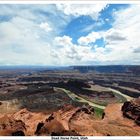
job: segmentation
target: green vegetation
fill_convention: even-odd
[[[75,97],[76,100],[80,100],[79,97]]]
[[[85,97],[85,99],[91,102],[101,106],[107,106],[109,101],[105,99],[104,100],[100,100],[99,98],[92,99],[87,97]]]
[[[83,98],[75,94],[75,93],[69,91],[70,91],[63,88],[55,88],[55,89],[59,89],[65,92],[72,100],[77,101],[82,103],[88,103],[90,106],[97,107],[103,109],[106,107],[99,105],[87,100],[85,98]],[[76,99],[76,98],[78,98]],[[77,100],[78,99],[78,100]]]
[[[100,108],[94,107],[95,115],[96,117],[101,119],[103,115],[104,111],[104,110]]]

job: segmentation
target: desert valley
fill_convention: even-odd
[[[8,67],[2,67],[0,70],[0,136],[5,136],[72,136],[140,136],[140,66],[115,65],[117,66],[80,66],[58,67]]]

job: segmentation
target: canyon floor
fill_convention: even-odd
[[[26,69],[10,69],[6,70],[0,70],[0,136],[38,136],[67,135],[71,136],[75,135],[88,136],[140,136],[140,88],[140,76],[139,74],[129,70],[122,72],[112,72],[110,73],[90,71],[86,72],[82,72],[77,69],[56,70]]]

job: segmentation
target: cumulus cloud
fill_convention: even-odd
[[[72,39],[72,38],[68,36],[58,37],[60,36],[56,37],[55,36],[55,40],[54,38],[56,46],[63,46],[61,47],[65,46],[69,46],[68,47],[72,45],[72,41],[71,43]]]
[[[88,45],[88,43],[92,41],[94,42],[100,37],[102,37],[104,39],[105,45],[103,48],[99,46],[93,46],[94,50],[93,56],[94,55],[95,56],[94,59],[97,60],[103,64],[140,64],[140,45],[139,47],[140,42],[139,38],[140,34],[139,30],[140,28],[140,5],[132,5],[128,7],[128,8],[117,11],[114,12],[114,18],[115,20],[113,24],[112,23],[112,28],[106,31],[99,31],[97,37],[92,37],[92,32],[87,35],[87,36],[79,38],[78,43],[79,41],[80,45]],[[90,36],[91,38],[89,39],[88,37]]]
[[[82,45],[88,45],[90,43],[94,42],[98,39],[101,38],[100,34],[97,32],[92,32],[86,36],[83,36],[78,39],[78,43]]]
[[[140,38],[139,40],[140,32],[140,5],[132,5],[125,9],[122,9],[114,12],[114,21],[111,28],[105,31],[91,31],[88,35],[84,36],[81,35],[78,40],[75,41],[79,43],[74,43],[74,38],[67,35],[61,35],[65,28],[72,19],[71,16],[77,17],[82,15],[86,15],[90,16],[94,19],[98,19],[100,13],[107,5],[76,5],[60,5],[54,6],[56,5],[40,5],[38,6],[34,5],[30,6],[24,5],[23,6],[17,5],[18,6],[2,5],[0,7],[0,13],[2,20],[0,18],[0,64],[25,65],[33,64],[34,65],[69,65],[92,64],[107,64],[140,64]],[[95,40],[103,38],[105,45],[103,47],[96,45],[92,45],[97,41]],[[92,27],[85,29],[89,31],[94,27],[91,25]]]
[[[45,30],[47,32],[52,31],[52,29],[48,23],[46,22],[44,22],[40,24],[40,28]]]
[[[95,21],[97,19],[100,14],[99,14],[106,6],[106,4],[97,4],[93,5],[89,4],[58,4],[57,6],[58,10],[60,10],[64,12],[65,14],[69,16],[70,15],[77,16],[75,17],[85,15],[91,16]]]
[[[138,64],[140,63],[139,59],[140,61],[139,53],[135,54],[134,55],[134,50],[138,49],[139,47],[140,42],[139,38],[140,34],[139,30],[140,28],[140,13],[139,15],[140,9],[140,5],[132,5],[128,7],[128,8],[120,10],[114,13],[115,22],[113,24],[113,28],[106,32],[105,40],[109,43],[106,45],[106,49],[111,49],[111,52],[106,55],[110,60],[119,61],[119,63],[125,63],[125,61],[131,64]]]
[[[27,15],[33,15],[34,18],[30,18],[23,14],[24,15],[21,14],[24,10],[25,13],[25,7],[23,8],[24,7],[19,8],[21,13],[19,13],[23,16],[21,16],[15,13],[13,8],[8,6],[6,9],[7,9],[7,15],[9,14],[9,11],[13,11],[13,13],[11,13],[10,18],[7,20],[2,20],[0,23],[0,43],[1,41],[0,48],[0,63],[3,64],[22,65],[28,65],[32,64],[36,65],[40,64],[42,65],[47,63],[50,64],[53,62],[51,55],[51,48],[49,43],[50,39],[51,39],[49,35],[46,34],[46,30],[50,31],[49,25],[46,21],[43,25],[43,21],[42,23],[35,22],[34,20],[38,18],[38,15],[36,15],[31,11],[26,9],[30,14]],[[46,41],[42,40],[42,36],[45,36]],[[39,29],[43,28],[43,31]],[[8,10],[8,9],[10,9],[12,10]],[[16,12],[16,7],[15,10]]]
[[[127,39],[125,35],[122,34],[124,33],[117,29],[112,29],[108,30],[106,33],[105,31],[104,38],[105,38],[107,42],[114,42],[123,41]]]
[[[135,53],[140,53],[140,46],[139,46],[132,51]]]
[[[91,51],[92,47],[77,45],[72,43],[72,38],[71,38],[68,36],[63,36],[61,37],[56,37],[55,39],[57,42],[56,46],[62,46],[57,48],[57,52],[55,51],[56,54],[59,58],[59,63],[63,65],[71,65],[78,64],[76,65],[83,64],[84,64],[89,61],[93,59],[94,57],[94,56]]]

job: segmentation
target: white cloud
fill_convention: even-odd
[[[24,5],[23,7],[19,5],[15,7],[8,6],[0,7],[0,15],[4,15],[8,17],[0,22],[0,64],[22,64],[27,65],[31,64],[48,65],[70,65],[91,64],[95,64],[92,62],[97,62],[101,64],[140,64],[140,38],[140,5],[133,5],[125,9],[115,11],[114,16],[115,21],[112,25],[112,28],[106,31],[95,32],[93,31],[86,36],[82,36],[77,40],[79,44],[74,44],[72,38],[68,36],[59,36],[59,34],[62,30],[70,21],[72,16],[88,15],[95,19],[99,16],[100,11],[105,8],[105,5],[72,5],[57,5],[57,9],[54,5],[50,8],[47,6],[31,6],[29,7]],[[95,46],[90,45],[100,38],[103,38],[106,43],[105,47]],[[50,10],[50,9],[54,9],[47,15],[47,14]],[[90,31],[89,30],[88,26],[86,30]],[[40,12],[37,11],[38,8]],[[90,29],[94,27],[92,26]]]
[[[109,59],[115,62],[115,61],[120,63],[139,64],[140,64],[140,54],[138,53],[136,54],[134,50],[138,49],[139,47],[140,42],[139,38],[140,34],[140,5],[131,5],[131,6],[125,9],[123,9],[114,13],[115,23],[114,21],[113,28],[106,32],[104,37],[107,43],[106,48],[111,50],[109,54],[108,52],[105,58],[106,60],[110,60]]]
[[[61,37],[57,36],[59,37],[55,37],[55,43],[58,47],[58,45],[63,47],[64,46],[71,46],[72,44],[71,40],[72,42],[72,38],[68,37],[70,36],[65,36]]]
[[[77,16],[86,15],[90,16],[94,19],[96,20],[98,18],[99,14],[106,6],[106,4],[98,4],[92,5],[94,4],[90,5],[92,4],[58,4],[57,6],[58,10],[60,10],[64,12],[65,14],[69,16],[70,15],[76,16],[77,18]]]
[[[128,8],[117,11],[115,11],[114,16],[115,21],[114,22],[111,29],[110,29],[106,31],[102,31],[98,32],[97,38],[93,35],[95,37],[92,37],[92,32],[86,36],[84,37],[79,38],[78,42],[79,42],[80,45],[88,45],[91,41],[95,42],[98,37],[102,37],[104,40],[106,44],[104,48],[103,48],[99,46],[93,46],[94,52],[92,53],[94,57],[94,59],[98,61],[103,64],[140,64],[140,39],[139,40],[140,32],[140,5],[133,5],[129,7]]]
[[[94,42],[98,39],[101,38],[100,34],[97,32],[92,32],[86,36],[83,36],[78,39],[78,43],[81,45],[88,45],[89,43],[93,43]]]
[[[9,19],[11,20],[0,22],[0,64],[4,64],[23,65],[28,65],[32,64],[36,65],[38,64],[42,65],[47,63],[48,64],[54,63],[53,62],[53,60],[51,56],[51,48],[49,43],[51,40],[50,36],[45,33],[46,32],[45,30],[43,31],[40,30],[40,24],[28,18],[26,18],[19,16],[13,16]],[[42,36],[45,36],[45,42],[42,38]],[[47,25],[46,21],[45,24],[46,25]]]
[[[84,64],[89,61],[95,58],[94,57],[94,56],[92,52],[91,51],[92,47],[77,45],[72,43],[72,38],[71,38],[68,36],[64,36],[60,37],[57,37],[56,36],[55,41],[57,41],[56,45],[57,49],[58,50],[53,52],[55,52],[55,57],[56,55],[59,61],[59,64],[64,65],[73,65],[78,64],[76,65],[83,64]],[[57,47],[60,46],[62,47]]]
[[[140,30],[139,32],[140,26],[140,5],[133,5],[131,6],[125,10],[122,10],[115,13],[115,18],[117,19],[113,26],[115,29],[119,29],[127,38],[129,41],[129,47],[130,45],[133,46],[137,46],[135,47],[139,46],[140,42],[139,38],[140,34]]]
[[[126,36],[121,30],[112,28],[113,29],[110,29],[106,32],[104,33],[104,37],[107,43],[115,43],[116,42],[117,43],[118,42],[127,40],[127,37]]]
[[[0,22],[0,64],[4,64],[4,65],[8,64],[17,65],[52,65],[59,64],[59,60],[55,57],[53,55],[53,50],[57,51],[57,49],[54,49],[53,42],[55,37],[66,24],[68,22],[67,18],[64,17],[64,14],[58,12],[56,9],[55,5],[0,5],[0,15],[5,18],[3,18]],[[56,25],[56,21],[57,19],[58,23]]]
[[[88,6],[84,6],[80,9],[81,6],[76,5],[71,6],[71,9],[73,6],[79,9],[73,13],[69,13],[66,8],[64,11],[60,9],[59,11],[55,9],[55,6],[48,5],[44,5],[38,6],[34,5],[30,6],[26,5],[2,5],[0,11],[0,15],[8,17],[7,19],[0,22],[0,64],[13,64],[13,65],[17,64],[21,65],[22,64],[26,65],[30,64],[34,64],[60,65],[58,64],[64,65],[77,64],[84,63],[92,58],[93,56],[91,52],[91,48],[84,46],[76,45],[72,43],[72,38],[66,36],[60,37],[55,35],[60,33],[58,32],[63,29],[68,23],[71,19],[71,15],[77,16],[84,15],[89,15],[94,18],[97,18],[99,14],[103,7],[98,5],[96,10],[95,5],[87,7]],[[88,10],[89,7],[94,9],[92,11]],[[45,14],[49,13],[48,16]],[[49,32],[53,30],[53,32]],[[50,8],[48,8],[51,7],[51,11]],[[57,20],[57,25],[56,23]]]
[[[48,32],[52,31],[52,29],[48,23],[46,22],[44,22],[40,24],[40,28],[46,30],[44,31]]]

